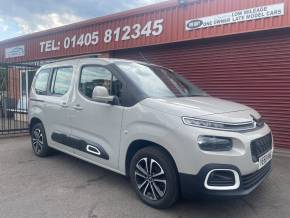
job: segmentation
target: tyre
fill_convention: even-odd
[[[178,199],[179,195],[179,191],[178,178],[177,171],[174,163],[171,157],[164,151],[156,147],[147,147],[140,150],[134,155],[130,164],[130,179],[133,186],[137,194],[142,201],[148,205],[155,208],[162,209],[171,207]]]
[[[52,149],[48,146],[45,131],[43,126],[41,123],[37,123],[32,127],[31,138],[32,148],[36,156],[43,157],[45,157],[51,154],[52,153]]]

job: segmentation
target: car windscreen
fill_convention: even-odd
[[[116,64],[144,93],[150,97],[160,98],[173,97],[183,97],[204,96],[208,96],[206,93],[196,86],[192,84],[192,83],[173,72],[167,69],[159,67],[146,65],[134,62],[117,62]]]

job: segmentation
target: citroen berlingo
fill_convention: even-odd
[[[29,102],[29,119],[32,147],[35,154],[40,157],[47,156],[55,149],[89,162],[129,177],[137,194],[144,203],[156,208],[167,208],[174,204],[180,196],[189,197],[200,195],[239,196],[248,194],[258,186],[270,172],[273,149],[273,140],[270,128],[263,120],[258,112],[244,105],[212,97],[170,69],[152,64],[120,59],[81,58],[50,63],[40,68],[34,77]]]

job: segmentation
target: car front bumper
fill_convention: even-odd
[[[232,165],[220,164],[209,164],[203,167],[197,175],[193,175],[180,173],[179,175],[180,181],[180,190],[183,197],[189,199],[199,196],[209,196],[232,197],[237,197],[247,195],[250,193],[260,185],[266,177],[271,171],[272,167],[272,163],[270,162],[262,168],[250,174],[245,175],[241,175],[241,171],[236,167]],[[227,169],[236,171],[239,175],[240,184],[238,188],[234,190],[210,190],[205,187],[205,183],[206,177],[209,172],[215,169]]]

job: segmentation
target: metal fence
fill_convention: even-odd
[[[38,63],[27,64],[21,63],[23,64],[0,63],[0,128],[0,135],[6,135],[24,133],[28,132],[28,105],[29,93],[32,81],[34,76],[36,72],[39,67]]]

